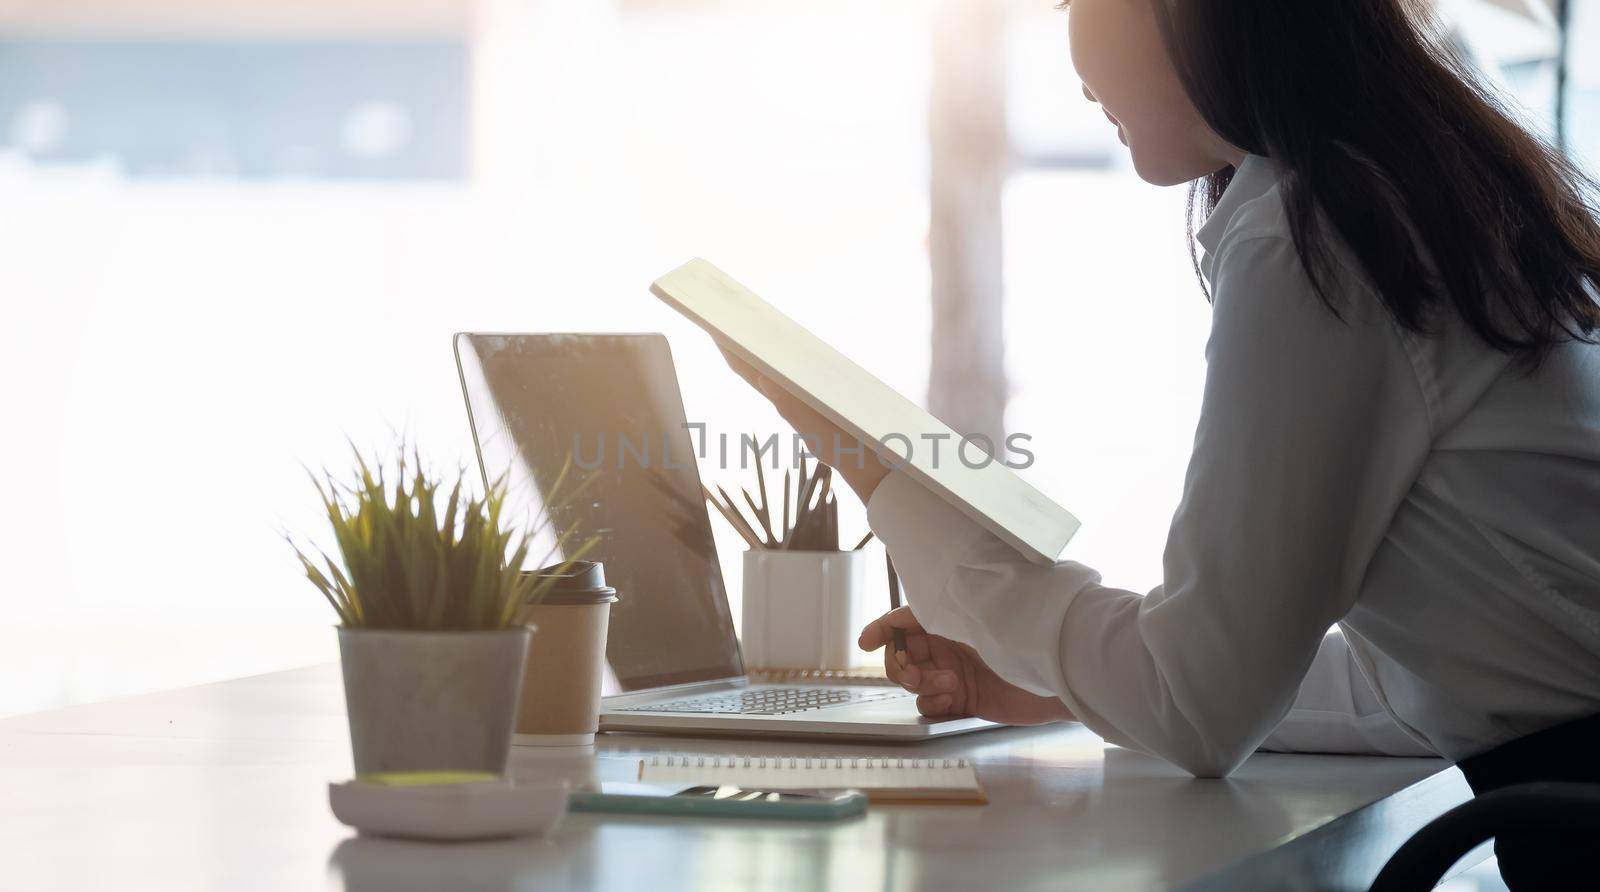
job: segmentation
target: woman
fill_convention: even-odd
[[[1102,104],[1144,180],[1160,185],[1192,181],[1205,222],[1193,235],[1204,255],[1197,263],[1214,305],[1203,407],[1185,488],[1165,553],[1163,585],[1144,596],[1103,586],[1094,570],[1073,562],[1037,567],[904,475],[846,454],[837,470],[869,505],[870,521],[904,575],[911,605],[871,623],[859,643],[875,650],[897,629],[908,631],[910,661],[885,663],[926,715],[973,714],[1021,725],[1074,717],[1110,741],[1165,757],[1199,776],[1225,776],[1257,748],[1440,755],[1459,760],[1478,789],[1544,776],[1600,778],[1593,759],[1561,756],[1599,745],[1600,697],[1600,233],[1592,189],[1565,160],[1520,129],[1454,61],[1434,48],[1405,0],[1078,0],[1071,5],[1071,53],[1089,98]],[[797,428],[820,444],[840,443],[838,430],[744,368]],[[1520,739],[1538,757],[1499,747]]]

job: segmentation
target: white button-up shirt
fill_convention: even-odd
[[[1343,321],[1320,302],[1293,246],[1273,162],[1247,158],[1198,236],[1214,304],[1203,405],[1185,487],[1165,548],[1163,585],[1144,595],[1103,586],[1096,571],[1076,562],[1036,566],[903,473],[891,473],[870,498],[870,523],[896,560],[915,614],[931,632],[971,644],[999,675],[1029,691],[1060,697],[1082,722],[1110,741],[1160,755],[1199,775],[1225,775],[1257,748],[1465,757],[1566,720],[1600,713],[1600,347],[1562,344],[1533,375],[1483,343],[1451,316],[1425,337],[1398,328],[1342,246],[1336,247],[1334,293]]]

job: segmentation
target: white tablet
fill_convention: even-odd
[[[651,292],[711,334],[720,347],[746,361],[848,433],[862,440],[930,489],[1034,562],[1048,564],[1056,560],[1079,526],[1078,519],[1023,480],[999,458],[984,456],[981,441],[962,449],[960,435],[706,261],[697,258],[654,281]],[[988,444],[993,455],[1003,456],[1002,444]]]

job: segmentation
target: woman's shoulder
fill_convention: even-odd
[[[1285,199],[1283,178],[1272,178],[1235,205],[1215,238],[1208,275],[1213,301],[1213,331],[1245,332],[1262,348],[1283,358],[1331,352],[1351,357],[1398,379],[1414,379],[1435,425],[1455,424],[1501,376],[1511,359],[1488,346],[1454,315],[1436,317],[1426,332],[1408,331],[1397,323],[1350,250],[1330,225],[1315,227],[1320,241],[1304,250],[1296,243]],[[1308,270],[1309,264],[1319,264],[1317,277]]]
[[[1206,269],[1219,312],[1229,307],[1267,302],[1276,313],[1307,314],[1323,322],[1381,321],[1381,302],[1349,250],[1329,226],[1318,227],[1320,243],[1301,246],[1296,240],[1285,196],[1286,182],[1266,158],[1252,158],[1235,184],[1246,187],[1246,194],[1226,210],[1226,219],[1216,222]],[[1318,264],[1315,277],[1308,265]]]
[[[1276,179],[1257,194],[1241,202],[1230,214],[1223,228],[1216,248],[1219,259],[1233,245],[1254,240],[1267,239],[1294,241],[1284,196],[1285,185],[1281,179]]]
[[[1204,250],[1208,267],[1228,252],[1229,248],[1241,243],[1261,239],[1292,239],[1285,199],[1284,174],[1270,158],[1249,155],[1236,169],[1221,197],[1210,210],[1208,217],[1195,233],[1196,239]]]
[[[1216,314],[1238,311],[1296,316],[1316,325],[1378,323],[1383,319],[1380,300],[1340,243],[1311,246],[1307,252],[1296,242],[1278,186],[1239,206],[1218,240],[1206,268]],[[1315,277],[1308,266],[1313,263],[1319,264]]]

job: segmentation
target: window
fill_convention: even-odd
[[[1565,0],[1568,17],[1566,40],[1567,75],[1565,79],[1564,130],[1567,148],[1595,175],[1600,177],[1600,4],[1592,0]]]
[[[456,330],[662,330],[672,339],[690,417],[727,432],[777,429],[778,421],[726,368],[706,337],[647,293],[649,281],[695,254],[714,259],[910,394],[922,393],[927,366],[925,29],[917,0],[777,4],[487,3],[467,22],[455,0],[237,3],[161,0],[136,5],[91,0],[0,13],[0,73],[0,151],[7,262],[0,269],[7,319],[0,359],[7,416],[0,457],[13,508],[0,523],[7,572],[0,654],[0,715],[334,659],[333,616],[298,572],[280,533],[322,529],[304,467],[347,465],[347,440],[382,450],[403,430],[445,471],[472,455],[448,338]],[[256,147],[223,163],[191,163],[186,132]],[[139,126],[84,133],[85,122],[114,120],[121,88],[136,90]],[[278,148],[315,137],[314,170],[277,163]],[[741,548],[719,524],[726,572],[736,591]],[[364,47],[373,55],[329,66],[328,47]],[[176,49],[170,71],[146,55],[153,44]],[[282,84],[222,89],[236,74]],[[865,519],[847,501],[843,530],[860,531]]]

